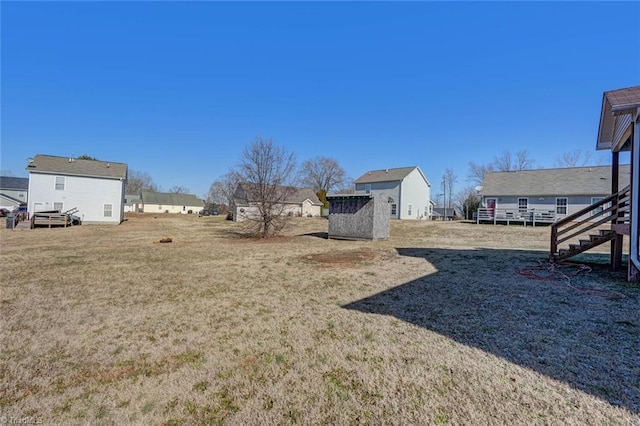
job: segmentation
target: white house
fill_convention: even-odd
[[[54,210],[66,211],[72,209],[77,208],[75,215],[80,216],[84,223],[120,224],[124,218],[124,193],[127,176],[127,165],[122,163],[88,160],[39,154],[30,160],[26,170],[29,174],[28,199],[28,212],[32,214],[39,211]]]
[[[204,201],[192,194],[172,193],[165,193],[146,191],[142,191],[142,212],[147,213],[176,213],[187,214],[191,213],[196,214],[204,208]]]
[[[430,200],[430,195],[431,186],[427,178],[418,166],[368,171],[355,181],[355,194],[387,194],[391,207],[391,218],[404,219],[430,219],[432,212],[432,204]]]

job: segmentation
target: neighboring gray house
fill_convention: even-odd
[[[579,211],[588,206],[601,200],[611,194],[611,166],[560,168],[487,173],[480,191],[481,199],[481,206],[489,216],[496,215],[500,212],[516,217],[521,213],[542,212],[551,213],[550,217],[556,220]],[[624,187],[630,183],[630,165],[621,165],[619,172],[620,186]]]
[[[451,220],[456,217],[461,217],[455,207],[433,207],[432,220]]]
[[[282,214],[301,217],[317,217],[321,215],[322,203],[312,189],[307,188],[285,187],[277,187],[287,193],[287,195],[282,203],[273,206],[277,209],[281,211]],[[259,213],[256,201],[251,194],[257,191],[252,190],[255,186],[249,183],[239,183],[234,194],[233,204],[231,207],[234,221],[242,221],[251,218],[255,218]]]
[[[390,217],[400,219],[430,219],[432,212],[432,205],[430,201],[430,184],[426,177],[418,166],[368,171],[355,181],[355,194],[384,194],[389,197],[390,209]]]
[[[26,170],[29,174],[28,205],[28,212],[32,214],[39,211],[55,210],[66,211],[77,208],[77,216],[81,217],[83,223],[120,224],[124,219],[124,190],[127,177],[127,164],[111,162],[45,155],[40,154],[29,160]]]
[[[4,208],[12,211],[13,210],[22,204],[28,203],[28,193],[29,179],[27,178],[14,177],[0,176],[0,208]]]
[[[169,213],[192,214],[196,214],[204,208],[204,201],[192,194],[172,193],[165,193],[146,191],[142,191],[141,209],[143,213]]]
[[[142,210],[142,199],[140,195],[136,194],[126,194],[125,199],[124,212],[138,212]]]

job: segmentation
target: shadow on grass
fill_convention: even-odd
[[[482,249],[473,250],[397,248],[399,255],[422,258],[436,267],[436,272],[344,306],[344,308],[373,314],[388,315],[441,334],[460,343],[477,348],[571,385],[606,401],[634,412],[640,412],[640,288],[626,283],[624,272],[611,274],[604,265],[596,265],[589,275],[572,277],[572,284],[577,287],[603,288],[609,291],[598,295],[568,287],[565,281],[539,281],[516,274],[516,269],[536,266],[538,260],[545,260],[546,252]],[[622,294],[624,298],[613,297]]]
[[[301,236],[309,236],[318,238],[323,239],[328,239],[328,232],[313,232],[309,233],[301,234]]]

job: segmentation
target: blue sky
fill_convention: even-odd
[[[444,170],[451,167],[458,176],[457,189],[467,185],[468,162],[487,163],[506,149],[528,151],[538,167],[552,167],[556,156],[578,149],[593,152],[592,163],[609,163],[609,155],[594,152],[603,91],[640,84],[640,3],[440,2],[223,3],[219,2],[1,2],[2,92],[1,169],[25,177],[25,159],[38,153],[63,156],[87,154],[106,161],[126,162],[130,169],[149,173],[164,190],[178,184],[203,197],[210,184],[236,163],[243,148],[261,135],[296,153],[299,162],[317,156],[335,157],[351,177],[356,178],[368,170],[420,165],[437,193]]]

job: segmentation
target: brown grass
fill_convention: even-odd
[[[2,270],[0,281],[0,418],[36,417],[46,424],[506,424],[640,424],[640,289],[602,267],[572,279],[573,290],[565,282],[532,280],[515,273],[546,258],[549,229],[434,222],[392,222],[391,239],[381,242],[326,240],[327,220],[296,218],[283,236],[267,241],[246,238],[235,224],[220,218],[171,215],[133,216],[119,226],[82,226],[63,229],[16,231],[0,230]],[[603,250],[582,260],[607,260]],[[172,243],[152,244],[168,236]],[[597,293],[582,291],[598,287],[606,291]]]

